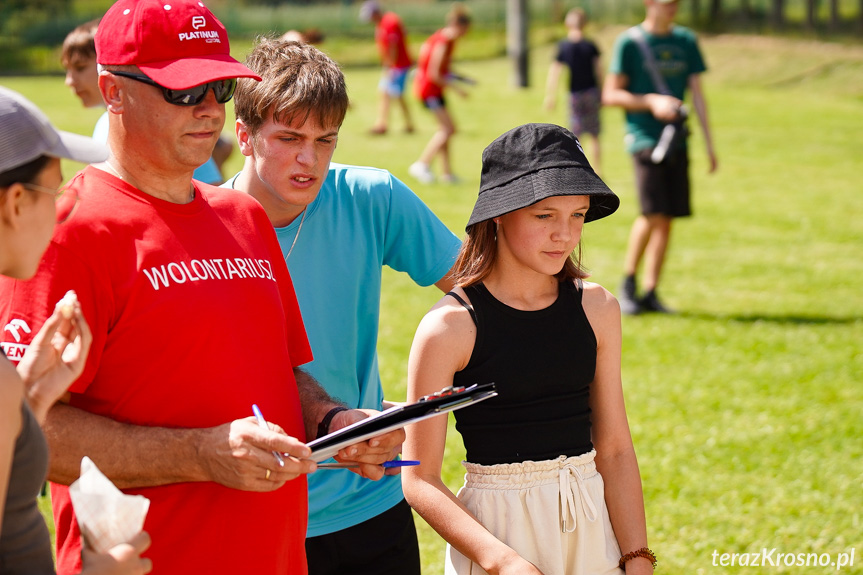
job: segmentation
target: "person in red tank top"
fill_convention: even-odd
[[[424,183],[432,183],[435,178],[431,170],[431,164],[435,157],[440,156],[441,162],[441,181],[452,183],[457,181],[451,170],[449,143],[456,130],[453,120],[446,107],[443,94],[446,88],[451,88],[464,97],[468,94],[457,83],[460,78],[451,74],[450,63],[456,41],[468,32],[471,20],[468,9],[457,3],[448,14],[446,20],[446,26],[433,34],[421,47],[413,90],[425,107],[432,111],[438,123],[438,129],[426,146],[419,159],[410,166],[409,175]]]

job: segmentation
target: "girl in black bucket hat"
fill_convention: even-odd
[[[434,306],[420,324],[410,354],[408,380],[409,402],[446,386],[494,382],[500,395],[456,413],[456,424],[466,447],[465,485],[455,497],[440,477],[448,418],[433,418],[411,426],[404,447],[405,458],[421,460],[422,464],[402,471],[404,491],[409,503],[447,542],[446,574],[511,573],[522,575],[576,575],[622,573],[625,564],[627,575],[652,573],[655,558],[648,548],[641,481],[624,408],[620,364],[621,340],[620,309],[614,297],[600,285],[588,282],[579,257],[571,255],[579,248],[584,223],[612,214],[620,201],[592,170],[575,136],[556,125],[530,124],[517,127],[495,140],[484,151],[480,191],[455,268],[456,288]]]

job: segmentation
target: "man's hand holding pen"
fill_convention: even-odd
[[[213,481],[225,486],[246,491],[266,492],[275,490],[301,475],[315,472],[317,464],[310,460],[311,450],[296,438],[289,435],[277,424],[265,420],[259,409],[254,415],[205,430],[196,450],[202,471],[200,480]],[[405,436],[401,428],[342,449],[335,457],[340,463],[357,465],[350,470],[368,479],[379,480],[386,473],[396,473],[398,469],[385,469],[382,464],[398,456]],[[346,410],[336,414],[329,426],[331,432],[378,413],[370,410]]]
[[[268,492],[279,488],[286,482],[316,470],[316,463],[307,459],[312,452],[307,446],[296,438],[288,435],[281,427],[268,421],[266,430],[260,426],[255,415],[205,430],[202,443],[195,449],[200,457],[204,480],[213,481],[225,486],[246,491]],[[282,455],[283,464],[279,463],[273,452]]]

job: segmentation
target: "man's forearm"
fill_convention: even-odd
[[[311,375],[299,368],[294,368],[294,373],[297,384],[307,440],[316,438],[318,425],[331,408],[345,404],[332,398]]]
[[[188,481],[203,481],[208,479],[197,455],[202,430],[137,426],[122,423],[63,404],[57,404],[48,411],[44,430],[50,446],[51,456],[49,480],[67,485],[77,479],[80,473],[80,463],[83,456],[89,456],[104,474],[120,488],[148,487]]]
[[[603,105],[620,107],[629,111],[651,111],[651,105],[650,101],[654,94],[637,94],[621,89],[613,89],[611,90],[604,90],[602,94],[602,101]]]

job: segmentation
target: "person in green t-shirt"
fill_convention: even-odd
[[[691,93],[692,103],[704,136],[710,173],[716,171],[717,163],[700,76],[707,69],[693,31],[673,23],[680,0],[645,0],[646,18],[640,25],[621,34],[615,42],[609,73],[603,85],[602,105],[623,107],[626,113],[626,148],[633,158],[641,210],[632,227],[624,266],[625,276],[618,297],[623,313],[632,315],[642,312],[671,312],[657,297],[657,289],[670,238],[672,219],[691,215],[686,137],[677,138],[661,162],[652,154],[666,125],[685,117],[686,109],[683,103],[687,90]],[[665,81],[668,94],[654,83],[637,40],[640,35],[653,55],[659,73]],[[642,256],[645,260],[642,297],[638,297],[636,275]]]

